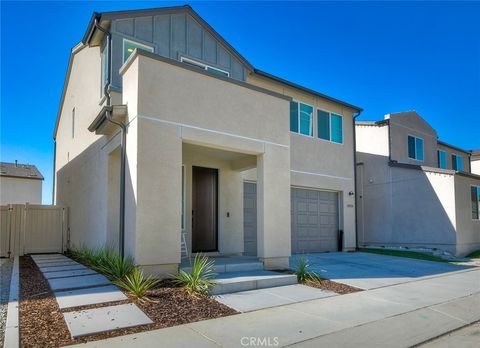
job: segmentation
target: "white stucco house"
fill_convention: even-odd
[[[27,203],[34,204],[42,204],[42,185],[44,178],[35,165],[27,164],[21,164],[16,161],[13,163],[0,162],[0,205],[15,204],[23,204]]]
[[[356,248],[355,203],[354,119],[361,112],[360,108],[257,69],[225,40],[188,5],[147,10],[94,13],[81,42],[72,49],[54,133],[55,145],[55,203],[70,207],[70,246],[88,245],[94,247],[110,245],[131,256],[147,271],[158,274],[175,272],[181,260],[182,232],[189,251],[217,255],[251,255],[262,261],[265,269],[286,268],[291,253],[325,251],[352,250]]]
[[[463,256],[480,248],[480,174],[474,171],[473,153],[438,140],[436,131],[419,115],[414,111],[387,114],[382,121],[370,122],[356,122],[357,170],[358,241],[360,246],[424,247],[447,251],[458,256]]]

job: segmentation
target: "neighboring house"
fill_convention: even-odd
[[[215,255],[245,254],[260,257],[267,269],[287,267],[290,253],[338,250],[339,230],[343,231],[342,250],[355,250],[354,118],[360,108],[281,79],[256,69],[188,6],[146,10],[94,13],[82,42],[72,50],[54,134],[55,146],[55,203],[70,206],[71,246],[119,245],[121,187],[122,132],[109,119],[126,124],[125,233],[125,253],[134,256],[137,262],[150,272],[161,273],[175,272],[181,260],[180,246],[182,230],[186,236],[188,250],[195,252],[211,252]],[[111,35],[112,82],[107,96],[103,91],[109,80],[109,54],[108,35]]]
[[[10,163],[0,162],[0,205],[13,204],[23,204],[27,203],[34,204],[41,204],[42,200],[42,183],[44,178],[35,165],[25,164],[20,164],[16,162],[14,163]]]
[[[480,175],[480,150],[473,150],[471,154],[471,160],[470,162],[471,172],[475,174]]]
[[[384,120],[376,122],[356,122],[357,164],[357,197],[358,237],[360,246],[392,246],[436,248],[461,256],[480,248],[480,222],[479,218],[480,176],[470,173],[470,152],[437,140],[437,132],[414,111],[387,114]]]

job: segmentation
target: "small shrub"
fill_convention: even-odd
[[[191,267],[192,268],[191,272],[187,272],[184,270],[180,269],[178,274],[172,276],[174,283],[186,289],[190,294],[208,295],[209,291],[215,287],[216,283],[213,279],[216,275],[213,271],[214,267],[214,262],[210,260],[205,256],[197,254]]]
[[[96,266],[92,267],[97,271],[106,275],[109,279],[114,280],[120,279],[132,273],[135,267],[134,261],[132,257],[126,257],[123,259],[118,255],[114,254],[100,259]]]
[[[133,271],[129,274],[120,279],[115,280],[114,283],[115,284],[129,292],[133,296],[138,299],[145,297],[149,291],[155,287],[159,282],[159,280],[151,276],[144,276],[143,271],[138,267],[134,267]]]
[[[317,275],[314,271],[310,270],[310,265],[307,259],[303,257],[299,257],[298,259],[297,257],[297,267],[293,271],[297,276],[299,283],[304,283],[321,280],[321,277]]]

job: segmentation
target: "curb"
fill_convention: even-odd
[[[5,331],[4,344],[5,348],[19,348],[19,257],[15,255],[12,271],[10,283],[10,287],[9,300],[7,310],[7,315]]]

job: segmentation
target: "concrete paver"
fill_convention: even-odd
[[[131,304],[118,305],[64,313],[64,317],[73,338],[78,337],[116,330],[117,329],[154,323],[135,305],[130,303]]]
[[[88,268],[80,264],[76,265],[77,264],[72,265],[56,266],[48,267],[44,267],[39,270],[44,274],[51,272],[65,271],[70,270],[82,270],[88,269]]]
[[[56,267],[63,266],[72,266],[79,265],[81,264],[74,261],[68,260],[64,261],[54,262],[45,263],[43,263],[37,264],[37,265],[41,271],[46,268]]]
[[[60,291],[54,292],[56,299],[60,309],[103,303],[125,300],[128,298],[114,285],[108,285],[99,287],[81,289],[65,291]]]
[[[298,284],[296,285],[292,285],[263,289],[252,290],[227,294],[219,295],[213,297],[218,301],[240,312],[247,312],[272,307],[304,301],[327,297],[336,295],[336,293],[330,291],[326,291],[303,285]]]
[[[98,274],[93,275],[88,275],[76,277],[61,278],[51,279],[48,280],[50,286],[53,291],[76,289],[77,288],[84,288],[110,284],[110,282],[105,276]]]
[[[98,273],[90,269],[82,269],[78,270],[71,270],[61,271],[47,272],[43,274],[46,279],[62,278],[78,276],[89,275],[98,274]]]

